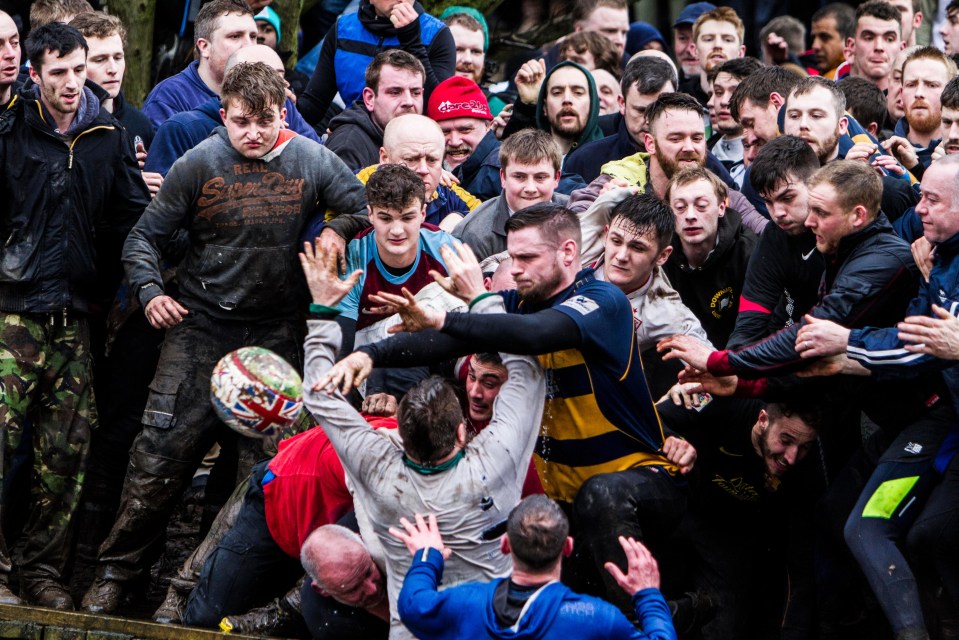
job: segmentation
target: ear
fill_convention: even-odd
[[[670,245],[665,248],[657,257],[655,261],[655,266],[662,266],[668,260],[674,248]]]
[[[741,45],[739,55],[740,58],[744,57],[746,52],[746,47],[745,45]]]
[[[618,110],[621,115],[625,115],[625,101],[623,96],[620,94],[617,98],[617,104]]]
[[[210,42],[205,39],[201,38],[196,41],[196,47],[198,54],[199,58],[209,58]]]
[[[842,135],[847,133],[849,121],[845,115],[840,118],[839,123],[839,134]]]
[[[605,239],[608,235],[609,230],[610,226],[611,225],[607,224],[604,226],[603,233],[603,238]]]
[[[504,534],[501,538],[500,549],[503,555],[511,555],[511,548],[508,536]]]
[[[389,157],[387,152],[385,148],[381,146],[379,156],[379,163],[384,164],[389,163]]]
[[[330,594],[321,587],[318,584],[315,580],[311,580],[310,586],[314,592],[324,597],[330,597]]]
[[[484,276],[483,282],[484,288],[487,291],[491,291],[492,283],[492,278],[487,276]]]
[[[372,223],[373,217],[373,212],[372,208],[368,203],[367,206],[368,217]]]
[[[502,185],[505,181],[505,172],[504,168],[501,168],[499,172],[501,183]]]
[[[869,217],[868,212],[863,205],[857,205],[853,211],[853,226],[858,227],[865,226],[869,221]]]
[[[558,171],[555,173],[554,180],[553,190],[558,189],[560,181],[562,173],[561,171]]]
[[[718,204],[718,207],[720,211],[719,216],[720,218],[724,217],[728,202],[728,197]]]
[[[643,139],[645,148],[647,152],[651,154],[655,154],[655,140],[651,133],[647,132],[643,132]]]
[[[469,439],[467,430],[464,422],[460,422],[457,427],[456,434],[456,445],[463,449],[468,443]]]
[[[562,553],[564,557],[570,557],[573,551],[574,546],[574,542],[573,537],[567,536],[565,541],[563,547]]]
[[[914,30],[919,28],[923,21],[923,15],[921,11],[914,13],[913,24]]]
[[[769,102],[775,106],[777,110],[781,109],[785,102],[785,98],[781,94],[777,92],[771,92],[769,98]]]
[[[41,85],[41,81],[40,75],[35,67],[31,66],[27,69],[29,69],[29,75],[32,81],[36,84]]]
[[[769,419],[767,411],[765,409],[761,409],[758,416],[757,421],[759,424],[762,431],[765,431],[769,423]]]
[[[577,245],[575,241],[570,238],[562,243],[560,249],[563,254],[563,258],[564,266],[568,267],[575,261],[579,253]]]
[[[363,103],[366,109],[371,112],[373,111],[373,104],[375,96],[375,92],[369,87],[365,87],[362,92],[362,97]]]
[[[870,122],[866,127],[866,128],[874,137],[878,137],[878,133],[879,127],[878,123],[874,122]]]
[[[219,110],[221,121],[226,122],[226,111],[221,107]],[[31,67],[31,75],[33,71]]]
[[[280,109],[279,116],[281,122],[286,122],[287,116],[287,110],[284,106]]]

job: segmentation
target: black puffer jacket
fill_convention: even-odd
[[[151,199],[143,180],[127,133],[113,116],[100,108],[98,99],[89,87],[84,89],[85,99],[68,136],[59,135],[41,106],[36,85],[28,84],[0,118],[0,226],[0,310],[7,312],[56,312],[66,310],[89,312],[94,301],[104,295],[105,268],[112,268],[106,256],[115,252],[117,276],[119,272],[119,246]]]
[[[332,119],[329,126],[331,131],[325,145],[332,151],[354,172],[379,162],[379,151],[383,141],[383,132],[372,119],[372,115],[366,108],[362,101],[357,100],[350,108],[345,110]]]
[[[895,234],[885,215],[880,213],[877,219],[864,228],[841,239],[836,256],[827,256],[825,272],[819,288],[819,301],[809,312],[813,317],[830,320],[851,329],[869,326],[887,327],[904,318],[906,307],[917,291],[919,273],[908,244]],[[806,364],[795,349],[796,335],[805,323],[803,319],[758,342],[733,351],[716,352],[710,357],[709,371],[715,375],[739,374],[742,378],[789,374]]]

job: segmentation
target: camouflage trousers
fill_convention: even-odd
[[[24,544],[18,561],[23,582],[47,579],[60,580],[70,551],[73,522],[79,503],[89,449],[90,433],[97,420],[92,382],[92,362],[87,319],[70,319],[59,315],[0,312],[0,446],[3,450],[0,459],[0,483],[5,482],[12,458],[26,433],[32,438],[34,462],[31,483],[31,510],[23,531]],[[7,583],[12,564],[7,542],[0,532],[0,582]],[[0,515],[6,519],[6,505],[0,503]]]

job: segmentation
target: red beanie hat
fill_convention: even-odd
[[[469,117],[489,120],[493,119],[487,100],[479,86],[472,80],[458,76],[453,76],[439,84],[432,92],[429,98],[427,113],[428,117],[438,122],[444,120],[462,117]]]

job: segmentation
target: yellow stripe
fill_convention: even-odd
[[[620,430],[604,417],[593,396],[581,396],[576,398],[557,399],[547,400],[544,409],[544,421],[539,434],[558,440],[584,439]]]
[[[579,467],[572,467],[552,462],[546,462],[538,455],[534,455],[533,459],[539,476],[546,493],[552,499],[571,503],[575,497],[583,483],[591,477],[598,474],[616,472],[643,466],[660,466],[673,475],[678,472],[678,468],[657,455],[638,452],[598,465]]]
[[[580,351],[576,349],[570,349],[562,351],[546,354],[539,356],[541,366],[545,369],[551,369],[556,370],[581,365],[585,365],[585,361]]]

